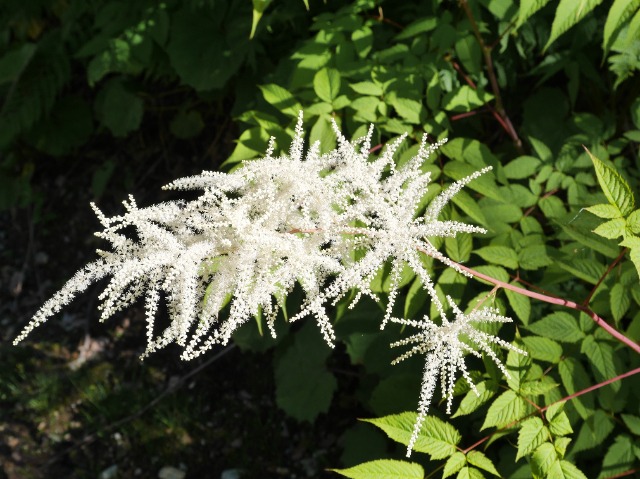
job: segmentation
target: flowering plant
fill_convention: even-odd
[[[301,113],[288,155],[274,156],[273,138],[264,159],[247,162],[232,173],[207,172],[172,182],[167,189],[199,189],[203,192],[193,201],[170,201],[139,209],[132,197],[125,203],[126,213],[109,218],[92,205],[105,230],[96,234],[111,243],[111,251],[98,250],[99,258],[76,273],[52,298],[45,302],[14,342],[19,342],[91,284],[110,275],[110,281],[100,296],[103,321],[144,296],[147,324],[147,343],[142,358],[174,342],[182,347],[181,359],[191,360],[216,345],[226,345],[241,325],[264,314],[272,336],[276,336],[275,319],[287,296],[298,283],[306,295],[299,312],[289,319],[292,323],[306,316],[313,316],[327,344],[332,347],[337,340],[327,307],[349,296],[351,309],[363,295],[385,304],[380,329],[391,323],[417,328],[420,332],[393,342],[390,347],[411,346],[392,365],[419,353],[425,358],[419,404],[410,433],[395,438],[407,446],[407,457],[415,449],[439,457],[424,439],[424,425],[438,429],[437,419],[426,416],[439,379],[450,414],[458,371],[474,395],[481,395],[465,364],[465,355],[488,358],[520,393],[520,377],[513,377],[499,356],[498,347],[509,350],[508,367],[515,354],[527,358],[528,351],[484,330],[486,325],[512,322],[496,308],[473,304],[466,314],[449,295],[443,302],[424,259],[431,258],[467,277],[475,276],[507,290],[585,312],[614,337],[637,351],[640,347],[616,331],[585,306],[527,290],[493,278],[454,261],[436,247],[436,238],[454,238],[460,234],[486,233],[484,228],[441,217],[444,209],[463,187],[492,169],[486,166],[457,180],[434,196],[429,193],[431,174],[422,170],[424,163],[445,141],[428,144],[425,134],[415,156],[398,166],[393,158],[405,135],[390,144],[377,158],[370,159],[372,127],[364,137],[348,143],[334,122],[332,126],[339,142],[336,149],[321,155],[318,141],[305,152]],[[414,273],[438,317],[398,318],[393,308],[406,268]],[[379,298],[370,285],[383,267],[390,266],[388,296]],[[154,320],[161,300],[166,301],[171,324],[158,334]],[[558,407],[546,406],[548,421],[564,424],[566,417]],[[582,478],[581,472],[562,458],[563,453],[548,460]],[[518,453],[526,456],[535,450],[525,435]],[[476,451],[465,451],[465,462],[483,468],[470,459],[479,460]],[[571,431],[558,425],[555,433],[559,438]],[[526,416],[526,406],[519,406],[516,421]],[[376,463],[371,467],[383,469],[389,465]],[[610,195],[613,203],[622,201],[618,196]],[[502,419],[488,425],[507,425]]]

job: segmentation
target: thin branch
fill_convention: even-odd
[[[543,413],[552,406],[556,404],[570,400],[593,391],[630,376],[640,373],[640,367],[623,374],[589,387],[563,398],[537,410],[529,414],[524,417],[512,422],[505,426],[495,431],[479,440],[467,448],[461,451],[465,454],[487,441],[493,436],[498,433],[514,427],[521,422],[535,414],[539,414]]]
[[[593,296],[600,285],[613,269],[621,260],[627,252],[627,248],[625,247],[616,259],[612,262],[604,273],[600,278],[597,283],[592,289],[587,297],[582,303],[585,307],[589,304]]]
[[[461,264],[451,261],[451,263],[461,270],[466,272],[474,277],[482,279],[490,283],[526,296],[548,303],[562,306],[582,312],[588,315],[599,326],[620,342],[628,346],[636,352],[640,354],[640,345],[625,336],[614,327],[610,325],[587,306],[572,301],[535,292],[501,281],[479,272]],[[430,256],[426,250],[420,249],[419,251]]]
[[[491,54],[492,46],[489,46],[485,43],[467,0],[459,0],[461,6],[464,10],[467,17],[470,23],[475,37],[480,45],[492,90],[495,98],[496,110],[504,122],[507,130],[514,143],[517,150],[522,154],[524,154],[522,143],[505,110],[493,63]]]

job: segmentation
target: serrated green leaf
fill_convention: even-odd
[[[484,479],[484,476],[481,471],[475,468],[471,467],[465,466],[460,471],[456,477],[456,479]]]
[[[564,436],[572,433],[573,431],[568,416],[562,409],[565,403],[561,402],[562,403],[557,403],[549,407],[545,415],[549,423],[549,431],[555,436]]]
[[[592,369],[598,381],[604,381],[612,378],[618,375],[613,358],[613,349],[611,345],[603,341],[596,340],[593,336],[589,335],[582,343],[581,348],[581,352],[585,354],[590,360]],[[621,383],[618,381],[609,385],[616,393],[621,388]]]
[[[364,82],[353,83],[348,86],[357,93],[362,95],[379,96],[383,95],[383,90],[381,86],[373,82],[369,81],[362,81]]]
[[[373,31],[367,26],[363,26],[351,34],[351,38],[352,42],[357,54],[361,58],[365,58],[371,50],[373,43]]]
[[[434,459],[443,459],[448,457],[456,451],[456,446],[462,439],[460,433],[451,425],[433,416],[426,416],[423,425],[413,449],[414,451],[427,453]],[[369,419],[364,420],[382,429],[391,439],[404,445],[408,445],[417,416],[416,412],[405,412],[400,414],[387,416],[381,418]]]
[[[473,110],[485,104],[493,99],[493,95],[480,89],[474,89],[467,85],[463,85],[444,95],[442,102],[442,108],[447,111],[461,112],[465,112]]]
[[[490,174],[485,174],[471,181],[467,187],[488,197],[501,201],[499,194],[497,193],[498,189],[494,179]],[[467,163],[463,163],[462,161],[448,161],[444,167],[444,173],[446,175],[454,180],[460,180],[472,174],[477,171],[477,168]]]
[[[518,29],[525,21],[539,10],[545,6],[551,0],[521,0],[520,5],[518,16],[517,25]]]
[[[522,383],[519,390],[522,396],[535,396],[547,394],[549,392],[558,387],[558,384],[551,381],[547,381],[536,380],[532,381],[526,381]]]
[[[557,311],[542,318],[541,320],[529,325],[527,329],[540,336],[544,336],[557,341],[572,343],[582,340],[585,336],[583,332],[579,327],[577,319],[567,312]]]
[[[636,268],[639,278],[640,276],[640,248],[630,249],[630,258]]]
[[[513,391],[509,390],[498,396],[490,406],[483,424],[481,430],[494,426],[498,428],[501,428],[511,424],[524,417],[528,412],[528,406],[524,399],[518,395]]]
[[[550,438],[549,432],[541,419],[537,417],[532,417],[523,422],[522,422],[518,437],[516,462],[517,460],[530,454],[542,444]]]
[[[419,312],[426,303],[429,296],[422,283],[419,277],[416,277],[408,290],[404,306],[404,318],[408,319],[417,317]]]
[[[598,236],[594,235],[592,230],[586,230],[572,223],[565,225],[558,223],[561,228],[567,235],[581,244],[602,254],[610,258],[615,258],[619,255],[620,251],[617,245],[611,241]],[[618,209],[616,207],[612,206],[612,208]]]
[[[587,258],[568,258],[558,259],[553,263],[562,269],[571,273],[576,277],[594,285],[598,284],[599,281],[605,271],[605,266],[595,259]]]
[[[598,409],[589,417],[584,421],[578,434],[571,452],[573,454],[577,452],[594,448],[601,445],[607,437],[614,429],[615,423],[607,413],[602,410]]]
[[[628,435],[620,435],[615,438],[614,443],[610,446],[605,455],[603,460],[601,472],[597,479],[612,477],[632,469],[635,461],[635,457],[633,451],[633,441]]]
[[[627,217],[626,222],[626,227],[634,233],[639,235],[640,231],[640,210],[635,210]]]
[[[100,93],[97,102],[100,105],[98,113],[101,121],[111,132],[115,137],[123,137],[135,130],[139,128],[144,112],[144,105],[142,99],[125,87],[125,85],[121,78],[115,78],[108,82]]]
[[[483,381],[475,385],[478,395],[474,390],[469,390],[461,401],[457,411],[450,417],[454,418],[472,413],[494,396],[497,391],[497,386],[492,381]]]
[[[393,96],[388,101],[402,119],[411,124],[421,124],[426,116],[426,111],[422,103],[415,100]]]
[[[466,456],[461,452],[458,451],[449,457],[444,466],[443,475],[443,479],[453,475],[459,471],[465,466],[466,462]]]
[[[340,77],[340,73],[336,70],[332,68],[323,68],[314,75],[313,83],[314,91],[319,98],[324,101],[330,103],[338,96],[340,89],[341,82]]]
[[[396,41],[407,39],[412,37],[418,35],[428,32],[434,29],[438,24],[438,17],[423,17],[414,21],[405,27],[395,38]]]
[[[619,237],[624,235],[626,223],[624,218],[616,218],[603,223],[593,230],[593,233],[608,239],[615,239]]]
[[[543,50],[544,51],[561,35],[577,23],[603,1],[601,0],[560,0],[555,15],[551,30],[551,35]]]
[[[502,246],[487,246],[474,250],[473,253],[479,256],[487,262],[513,269],[518,268],[518,258],[516,252],[510,248]]]
[[[531,302],[529,297],[517,293],[509,289],[505,289],[504,292],[507,297],[509,304],[515,313],[517,317],[521,320],[524,325],[527,325],[529,321],[531,312]]]
[[[513,350],[509,350],[505,366],[509,374],[507,378],[507,382],[510,388],[515,391],[519,390],[531,367],[531,356],[520,354]]]
[[[533,176],[541,164],[541,160],[535,157],[529,156],[521,156],[504,165],[504,172],[507,178],[512,179],[524,179]]]
[[[562,382],[568,394],[573,394],[578,391],[586,388],[592,385],[592,381],[584,368],[580,362],[573,358],[564,358],[559,365],[559,371]],[[585,395],[572,399],[571,403],[583,419],[588,418],[593,413],[594,405],[594,400],[592,395]]]
[[[599,204],[589,207],[585,208],[586,210],[600,218],[609,219],[617,218],[621,217],[621,213],[617,207],[613,205],[609,204]]]
[[[482,469],[496,476],[501,477],[500,474],[495,467],[493,463],[485,454],[477,450],[473,450],[466,454],[468,463],[480,469]]]
[[[628,414],[621,414],[621,418],[622,418],[625,424],[634,435],[640,436],[640,417],[634,415]]]
[[[355,479],[420,479],[424,478],[424,469],[419,464],[396,460],[386,459],[367,462],[347,469],[330,469],[330,470],[348,478]]]
[[[557,476],[557,479],[588,479],[575,465],[570,462],[566,460],[559,460],[560,474],[553,476],[550,474],[548,479],[555,479]]]
[[[554,441],[554,446],[559,456],[562,458],[566,455],[566,450],[572,439],[568,437],[557,437]]]
[[[635,201],[633,193],[626,181],[616,170],[610,167],[600,160],[585,148],[586,151],[593,163],[599,184],[610,203],[618,208],[622,214],[622,216],[626,216],[634,210],[635,206]]]
[[[522,269],[530,270],[534,270],[545,267],[553,263],[553,260],[548,255],[546,246],[543,244],[534,244],[522,248],[518,253],[518,263]]]
[[[450,258],[459,263],[465,263],[469,258],[472,251],[472,237],[468,234],[459,234],[454,237],[445,237],[445,250]]]
[[[604,55],[607,55],[611,46],[612,35],[620,28],[627,19],[629,19],[640,6],[640,0],[614,0],[614,4],[610,7],[604,27],[603,42],[602,47],[604,51]]]
[[[562,349],[561,345],[549,338],[537,336],[528,336],[522,338],[525,348],[530,354],[532,358],[557,364],[562,356]]]
[[[548,474],[552,467],[558,460],[557,452],[552,444],[548,442],[542,444],[536,449],[531,458],[531,470],[535,478],[538,479],[547,478]]]
[[[487,226],[487,222],[484,213],[476,201],[465,190],[461,190],[452,198],[452,202],[474,221],[482,226]]]
[[[631,304],[631,297],[629,296],[627,288],[622,283],[615,283],[610,291],[610,305],[612,314],[615,321],[617,323],[622,319],[628,310]]]
[[[278,110],[281,112],[293,117],[296,117],[302,108],[300,104],[290,92],[276,84],[268,84],[259,86],[262,92],[264,99]]]

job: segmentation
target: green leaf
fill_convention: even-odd
[[[529,297],[520,294],[508,289],[504,289],[505,294],[507,297],[509,304],[515,313],[517,317],[521,320],[524,325],[528,325],[531,313],[531,302]]]
[[[262,92],[264,99],[278,110],[281,112],[293,117],[297,117],[298,113],[302,108],[300,104],[289,91],[276,84],[268,84],[259,86]]]
[[[635,248],[630,250],[630,258],[635,266],[639,277],[640,275],[640,248]]]
[[[276,385],[276,403],[291,416],[300,421],[307,421],[312,422],[320,413],[328,411],[337,383],[335,377],[327,371],[325,363],[331,351],[326,345],[317,327],[311,323],[306,323],[296,334],[292,343],[276,361],[274,370]]]
[[[253,39],[259,22],[263,14],[266,9],[272,2],[272,0],[252,0],[253,7],[252,16],[252,24],[250,33],[249,38]]]
[[[600,409],[598,409],[589,417],[583,422],[571,452],[573,454],[584,450],[588,450],[602,445],[607,437],[614,429],[615,423],[607,413]]]
[[[619,237],[624,235],[626,223],[624,218],[616,218],[603,223],[593,230],[593,232],[598,235],[608,239],[615,239]]]
[[[466,454],[468,463],[479,468],[491,473],[496,476],[501,477],[500,473],[498,472],[493,463],[485,454],[477,450],[473,450]]]
[[[487,246],[474,250],[473,253],[479,256],[487,262],[513,269],[518,268],[517,254],[513,249],[503,246]]]
[[[580,361],[569,357],[562,360],[559,364],[559,373],[563,384],[568,394],[571,395],[592,385],[592,381]],[[593,413],[594,405],[593,395],[582,395],[582,396],[572,399],[571,403],[583,419],[588,418]]]
[[[367,462],[347,469],[328,469],[343,476],[353,479],[420,479],[424,478],[424,469],[419,464],[396,460],[386,459]]]
[[[456,446],[462,439],[460,433],[451,425],[433,416],[426,416],[425,420],[414,447],[414,451],[427,453],[434,459],[444,459],[456,452]],[[408,445],[417,416],[416,412],[405,412],[400,414],[387,416],[380,418],[363,420],[382,429],[391,439],[404,445]]]
[[[434,29],[438,24],[439,19],[436,17],[422,17],[406,26],[395,38],[396,41],[407,39],[430,31]]]
[[[444,110],[458,112],[465,112],[473,110],[485,104],[494,98],[492,95],[480,89],[474,89],[467,85],[462,85],[462,86],[444,95],[442,102],[442,107]]]
[[[577,23],[603,1],[601,0],[560,0],[555,15],[551,30],[551,35],[543,50],[544,51],[561,35]]]
[[[357,93],[362,95],[379,96],[383,95],[383,90],[381,86],[373,82],[369,81],[362,81],[364,82],[353,83],[348,86]]]
[[[107,127],[115,137],[124,137],[133,131],[139,128],[144,112],[144,107],[142,99],[125,87],[124,83],[121,78],[114,78],[106,84],[99,94],[97,101],[98,107],[98,115],[103,125]]]
[[[484,479],[482,472],[475,468],[471,467],[465,466],[460,471],[456,477],[456,479]]]
[[[557,311],[542,318],[541,320],[529,325],[527,329],[540,336],[544,336],[554,340],[571,343],[575,343],[583,339],[585,336],[583,332],[579,327],[577,319],[567,312]]]
[[[519,10],[517,23],[516,27],[519,28],[525,21],[539,10],[545,6],[551,0],[521,0]]]
[[[426,111],[422,103],[418,101],[406,98],[392,96],[388,100],[400,117],[412,124],[421,124],[426,116]]]
[[[498,201],[502,200],[497,192],[498,189],[494,179],[491,174],[485,174],[470,182],[466,188],[476,191],[488,197],[493,198]],[[457,181],[462,179],[472,174],[478,170],[478,168],[467,163],[459,161],[448,161],[444,167],[444,174]]]
[[[451,455],[444,466],[443,474],[442,478],[444,479],[456,473],[462,469],[465,465],[467,460],[465,455],[461,452],[458,451]]]
[[[534,270],[548,266],[554,262],[548,255],[546,246],[543,244],[534,244],[522,248],[518,253],[518,263],[522,269],[530,270]]]
[[[514,391],[508,390],[497,397],[488,410],[485,420],[481,428],[481,430],[494,426],[500,428],[513,424],[518,420],[524,417],[528,412],[528,406],[524,399],[518,395]]]
[[[404,318],[408,319],[417,317],[420,311],[426,303],[429,296],[422,283],[419,277],[416,277],[409,289],[405,300],[404,311]]]
[[[560,457],[564,457],[565,456],[568,445],[570,444],[572,439],[568,437],[557,437],[554,441],[554,446]]]
[[[358,121],[376,123],[379,117],[378,111],[378,107],[383,104],[377,96],[363,96],[353,101],[349,106],[356,111],[354,118]]]
[[[557,452],[552,443],[546,442],[541,445],[536,449],[531,458],[531,471],[535,479],[547,478],[550,470],[558,460]]]
[[[626,222],[626,227],[634,233],[639,235],[640,231],[640,210],[635,210],[627,217]]]
[[[559,403],[554,404],[548,408],[545,415],[549,424],[549,431],[555,436],[562,436],[570,434],[573,432],[569,419],[563,409],[565,403],[564,401]]]
[[[601,472],[597,479],[612,477],[632,469],[635,461],[635,457],[633,453],[633,441],[628,435],[620,435],[615,438],[614,443],[610,446],[605,455],[603,460]]]
[[[360,58],[365,58],[371,50],[373,43],[373,32],[368,26],[364,26],[359,29],[354,31],[351,35],[351,39],[355,48],[356,52]]]
[[[591,366],[598,381],[604,381],[612,378],[618,375],[613,358],[613,349],[611,345],[603,341],[598,341],[590,334],[582,343],[581,348],[581,352],[585,354],[591,362]],[[609,385],[615,392],[619,391],[622,384],[618,381]]]
[[[445,237],[445,248],[447,253],[450,258],[457,262],[462,263],[467,262],[472,251],[472,237],[468,234],[459,234],[454,237]]]
[[[560,344],[546,337],[534,336],[529,336],[521,338],[526,347],[525,349],[530,353],[532,358],[553,363],[558,363],[562,356],[562,348]]]
[[[0,60],[0,84],[3,84],[17,81],[21,74],[32,58],[37,48],[36,44],[28,42],[24,42],[20,46],[5,53]]]
[[[527,375],[531,367],[531,356],[520,354],[513,350],[509,350],[505,366],[509,374],[507,378],[507,382],[510,388],[515,391],[519,391],[519,390]]]
[[[615,258],[619,255],[620,251],[619,247],[612,241],[594,235],[591,226],[587,229],[583,228],[581,224],[579,225],[575,222],[565,225],[561,223],[558,224],[568,236],[585,246],[598,252],[610,258]],[[584,226],[591,223],[586,222]],[[612,206],[612,208],[618,209],[616,207]]]
[[[324,101],[330,103],[338,96],[340,89],[341,82],[340,78],[340,74],[337,70],[330,68],[323,68],[314,75],[313,83],[314,91],[319,98]]]
[[[615,283],[611,289],[609,295],[611,311],[615,322],[618,323],[624,316],[628,310],[631,304],[631,298],[626,287],[620,283]]]
[[[516,461],[530,454],[542,444],[550,438],[549,432],[540,418],[536,417],[532,417],[521,423],[521,426],[518,437],[517,452]]]
[[[515,159],[504,166],[504,172],[507,178],[512,179],[524,179],[533,176],[542,162],[537,158],[530,156],[522,156]]]
[[[634,435],[640,436],[640,417],[634,415],[628,414],[621,414],[621,418],[622,418],[625,424]]]
[[[599,184],[610,203],[618,208],[623,216],[627,216],[635,207],[635,201],[633,193],[627,182],[623,177],[619,175],[617,171],[610,167],[593,155],[590,151],[585,148],[594,165]]]
[[[619,218],[621,217],[621,213],[617,207],[613,205],[609,204],[599,204],[589,207],[585,208],[585,209],[598,217],[608,219]]]
[[[483,211],[478,204],[477,201],[472,198],[471,195],[464,190],[460,190],[452,199],[452,202],[474,221],[480,225],[487,226],[486,218]]]
[[[607,55],[611,46],[612,35],[620,28],[627,19],[629,19],[640,6],[640,0],[615,0],[609,11],[604,28],[603,42],[602,46],[605,56]]]
[[[310,145],[319,140],[323,148],[331,149],[335,148],[336,142],[336,138],[330,120],[330,116],[326,115],[320,115],[311,129],[309,139]]]
[[[497,391],[497,386],[492,381],[483,381],[475,385],[478,395],[474,390],[469,390],[461,401],[457,411],[450,417],[454,418],[459,416],[468,415],[476,410],[494,396]]]
[[[587,479],[587,476],[578,469],[575,465],[570,462],[566,460],[559,460],[560,474],[553,476],[550,473],[549,478],[554,479],[557,477],[559,479]]]

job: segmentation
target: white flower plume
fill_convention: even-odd
[[[290,320],[314,315],[327,343],[333,344],[335,338],[325,306],[345,296],[351,289],[376,298],[368,286],[378,270],[390,261],[392,284],[383,325],[390,319],[402,267],[407,264],[418,276],[444,318],[444,313],[431,279],[419,256],[425,252],[459,271],[459,267],[431,245],[427,238],[485,231],[481,228],[459,222],[437,220],[442,208],[467,183],[489,169],[484,169],[451,185],[433,200],[423,216],[418,216],[418,206],[429,185],[430,177],[420,169],[427,157],[443,143],[427,145],[426,135],[416,156],[397,169],[393,157],[404,136],[386,147],[380,157],[369,159],[373,129],[363,138],[349,143],[334,124],[339,147],[323,155],[317,142],[304,154],[304,133],[300,114],[289,153],[274,158],[273,139],[264,159],[245,162],[242,167],[231,173],[209,172],[175,181],[165,188],[203,190],[194,201],[170,201],[139,209],[132,197],[125,204],[125,213],[109,218],[93,205],[104,229],[96,235],[111,243],[111,251],[98,251],[100,258],[79,271],[54,296],[43,305],[13,343],[23,340],[31,331],[69,303],[78,294],[100,279],[111,278],[101,295],[102,320],[143,298],[147,320],[147,346],[143,356],[174,342],[183,347],[182,358],[191,359],[216,344],[226,344],[237,329],[253,317],[263,313],[272,332],[281,301],[299,283],[306,296],[300,312]],[[167,303],[170,325],[158,333],[154,321],[161,301]],[[353,253],[359,251],[359,260]]]
[[[426,316],[421,321],[391,318],[392,322],[418,328],[422,331],[402,340],[392,343],[391,347],[412,345],[411,349],[394,360],[393,365],[416,354],[423,354],[425,358],[425,366],[423,374],[417,418],[407,449],[407,457],[409,457],[417,439],[435,391],[437,382],[439,377],[443,396],[447,401],[447,414],[450,414],[457,371],[459,370],[473,391],[479,395],[475,385],[468,372],[464,359],[466,353],[482,358],[482,351],[490,357],[506,377],[510,377],[508,371],[490,346],[494,344],[527,356],[525,351],[497,337],[476,329],[472,323],[511,322],[511,318],[499,315],[497,309],[486,307],[464,314],[448,295],[447,299],[453,311],[455,318],[451,323],[441,312],[442,325],[437,325]]]

